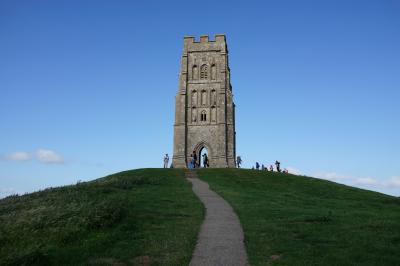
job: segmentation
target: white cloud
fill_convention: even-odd
[[[337,172],[318,172],[311,175],[313,176],[322,179],[324,179],[341,183],[344,183],[352,185],[373,185],[377,186],[382,185],[382,182],[377,180],[377,179],[369,177],[355,177],[350,175],[335,173]]]
[[[40,162],[48,164],[55,163],[64,163],[64,160],[62,156],[51,150],[41,149],[40,149],[36,151],[36,157]]]
[[[384,181],[384,186],[389,187],[400,187],[400,176],[396,176],[398,177],[393,177],[388,180],[385,183]]]
[[[0,186],[0,198],[4,198],[11,195],[18,194],[18,193],[15,189],[11,188],[1,188]]]
[[[289,166],[285,169],[287,169],[289,173],[297,175],[301,175],[301,171],[299,169]]]
[[[366,177],[368,178],[356,178],[353,182],[354,184],[365,185],[378,185],[380,184],[378,180],[372,178]]]
[[[346,175],[342,175],[335,172],[317,172],[312,175],[313,176],[322,179],[324,179],[334,181],[341,181],[345,180],[352,179],[352,177]]]
[[[390,191],[398,191],[397,194],[399,194],[400,182],[400,176],[397,176],[385,179],[381,179],[368,177],[356,177],[348,175],[339,174],[335,172],[318,172],[311,175],[317,178],[324,179],[344,184],[357,187],[370,189],[387,193]]]
[[[59,154],[52,150],[44,149],[38,149],[36,152],[32,153],[24,152],[20,151],[11,153],[6,155],[1,158],[0,156],[0,159],[2,159],[10,161],[27,161],[33,158],[33,157],[37,159],[39,162],[47,164],[57,164],[64,163],[64,158]]]
[[[25,152],[14,152],[5,156],[6,161],[7,160],[14,161],[25,161],[30,159],[31,157],[29,153]]]

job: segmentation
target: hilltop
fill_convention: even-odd
[[[278,173],[252,170],[230,169],[208,169],[204,171],[198,171],[198,176],[209,183],[210,187],[230,203],[240,218],[245,235],[245,243],[251,265],[354,265],[400,265],[400,199],[392,196],[339,184],[324,180],[309,177]]]
[[[199,229],[204,217],[204,208],[191,190],[191,186],[184,178],[184,171],[180,169],[140,169],[118,173],[89,182],[85,182],[70,186],[49,189],[21,196],[13,196],[0,200],[0,265],[188,265],[195,246]],[[239,169],[201,169],[197,171],[199,178],[209,183],[210,187],[230,203],[239,217],[244,231],[246,248],[251,265],[400,265],[400,199],[395,197],[304,176]]]
[[[191,190],[191,186],[185,181],[183,170],[169,169],[140,169],[115,174],[89,182],[80,183],[76,185],[54,188],[21,196],[11,197],[0,200],[0,265],[165,265],[186,265],[190,260],[196,241],[199,228],[203,219],[203,207]]]

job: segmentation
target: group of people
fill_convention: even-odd
[[[188,164],[188,168],[191,169],[198,168],[202,165],[200,165],[200,160],[198,160],[197,155],[195,151],[192,151],[194,152],[190,155],[190,159]],[[209,160],[207,154],[204,154],[202,155],[203,159],[203,167],[205,168],[209,168]],[[164,164],[163,166],[164,168],[168,168],[169,162],[169,157],[166,153],[163,159]],[[173,168],[172,164],[171,163],[171,168]]]
[[[190,155],[190,159],[188,163],[188,167],[189,169],[200,168],[201,166],[200,160],[198,160],[197,156],[196,151],[192,151],[194,152]],[[274,172],[274,167],[272,164],[268,167],[263,164],[260,165],[257,161],[254,168],[253,166],[252,169],[260,170],[261,166],[261,170]],[[209,160],[207,154],[202,154],[203,160],[203,167],[205,168],[209,168]],[[282,170],[280,166],[280,162],[276,160],[275,163],[275,168],[277,172],[289,173],[288,172],[286,168]],[[169,162],[169,158],[168,154],[165,154],[164,159],[164,168],[168,168]],[[241,156],[237,156],[236,160],[236,164],[237,168],[241,168],[242,161]]]
[[[281,163],[280,162],[276,160],[275,163],[277,173],[278,172],[288,173],[288,170],[286,168],[282,170],[280,166]],[[269,167],[269,168],[263,164],[261,166],[261,170],[265,171],[269,171],[274,172],[274,168],[272,164]],[[256,161],[255,168],[253,167],[252,169],[260,170],[260,164],[257,162]]]
[[[199,168],[201,167],[200,160],[198,160],[197,156],[196,151],[193,151],[193,152],[190,157],[190,160],[188,164],[188,168],[190,169]],[[209,166],[209,160],[207,154],[204,154],[202,155],[203,159],[203,166],[204,168],[208,168]]]

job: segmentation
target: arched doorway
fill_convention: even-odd
[[[194,145],[193,151],[196,153],[197,157],[197,167],[199,167],[203,168],[204,166],[204,155],[206,154],[208,158],[208,167],[215,165],[211,158],[213,157],[213,150],[211,146],[206,142],[204,141],[200,141],[195,147]]]
[[[206,155],[208,159],[208,165],[209,163],[209,153],[206,147],[202,147],[199,151],[199,157],[200,167],[204,167],[205,163],[204,165],[204,159]]]

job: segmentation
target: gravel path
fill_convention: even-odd
[[[194,192],[204,204],[206,209],[206,216],[200,231],[197,244],[191,261],[189,266],[231,266],[248,265],[246,252],[244,244],[244,237],[240,222],[237,216],[230,205],[221,197],[210,189],[207,183],[197,178],[196,172],[192,170],[185,173],[187,178],[193,184],[192,188]]]

